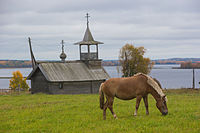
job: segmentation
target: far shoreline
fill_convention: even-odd
[[[21,66],[10,66],[6,67],[0,67],[0,69],[11,69],[26,68],[32,68],[32,66],[23,66],[25,67]],[[193,67],[189,67],[187,68],[183,67],[179,66],[181,67],[172,67],[168,69],[200,69],[200,67],[192,68]],[[167,64],[155,63],[157,64],[153,64],[156,65],[164,66],[167,65],[181,65],[179,64],[165,63]],[[101,65],[104,67],[115,67],[113,66],[117,67],[120,67],[120,65]],[[154,69],[164,69],[166,68],[156,67],[151,68]]]

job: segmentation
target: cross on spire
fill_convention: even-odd
[[[64,53],[64,40],[61,41],[62,47],[62,53]]]
[[[90,17],[88,13],[87,12],[85,17],[87,18],[87,27],[89,23],[88,17],[89,18]]]

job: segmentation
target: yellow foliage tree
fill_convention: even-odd
[[[137,73],[140,72],[147,74],[150,73],[151,70],[153,66],[153,64],[149,58],[144,58],[143,56],[146,50],[145,51],[144,47],[135,47],[131,44],[127,44],[120,49],[119,60],[122,67],[122,71],[123,75],[121,76],[125,77],[129,77],[132,76]]]
[[[19,89],[22,90],[20,89],[24,90],[28,90],[29,87],[27,83],[26,82],[26,78],[23,78],[23,76],[20,71],[17,71],[12,73],[13,75],[13,76],[10,80],[9,88],[11,88],[13,90]]]

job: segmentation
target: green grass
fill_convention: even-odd
[[[200,132],[200,91],[191,90],[170,90],[166,92],[168,99],[168,106],[169,114],[163,117],[156,107],[155,102],[152,96],[149,96],[149,106],[150,116],[145,116],[145,108],[142,100],[138,113],[138,116],[134,117],[133,114],[135,106],[135,100],[126,101],[115,99],[114,106],[114,110],[118,117],[118,119],[114,119],[109,110],[107,110],[107,120],[102,120],[102,111],[99,107],[99,102],[98,95],[53,95],[37,94],[33,95],[29,94],[17,95],[0,95],[0,132],[4,133],[7,132],[65,132],[81,132],[79,133],[88,132],[103,132],[114,133],[119,132],[123,133],[130,132],[151,132],[155,133],[160,132],[175,132],[180,133]]]

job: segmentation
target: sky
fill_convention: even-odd
[[[79,47],[73,44],[82,40],[86,29],[86,12],[90,15],[89,21],[90,29],[95,40],[100,41],[105,43],[99,45],[99,57],[105,60],[118,59],[120,49],[127,43],[132,44],[136,47],[144,46],[146,50],[145,57],[149,57],[151,59],[162,59],[179,57],[182,58],[200,58],[200,0],[0,0],[0,59],[7,59],[30,60],[30,53],[28,43],[28,37],[31,37],[33,50],[36,60],[60,60],[59,56],[61,52],[61,40],[65,40],[65,52],[67,56],[66,60],[76,60],[80,59],[79,54]]]

